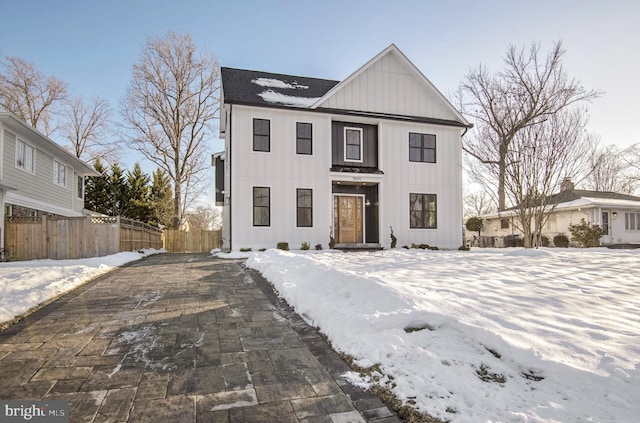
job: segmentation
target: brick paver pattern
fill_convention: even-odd
[[[308,325],[265,288],[265,283],[258,274],[245,268],[241,260],[222,260],[199,254],[159,254],[120,268],[76,290],[0,333],[0,399],[70,400],[70,422],[316,422],[400,422],[378,399],[342,381],[340,376],[347,368]]]

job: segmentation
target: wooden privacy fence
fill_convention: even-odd
[[[167,251],[177,253],[208,252],[215,248],[219,248],[221,244],[221,231],[197,230],[184,231],[176,230],[165,230],[163,234],[164,247]]]
[[[143,223],[118,217],[55,217],[39,216],[37,217],[7,217],[5,228],[5,247],[9,252],[11,261],[39,259],[73,259],[104,256],[124,251],[130,251],[145,248],[162,249],[162,230]]]

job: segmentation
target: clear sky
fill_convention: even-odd
[[[0,56],[16,56],[33,63],[41,72],[67,82],[71,93],[88,99],[95,95],[106,98],[117,116],[119,99],[124,93],[147,36],[159,36],[171,31],[190,33],[196,45],[215,54],[223,66],[340,80],[345,78],[390,44],[394,42],[444,95],[456,89],[468,71],[482,63],[494,71],[502,68],[502,57],[508,45],[524,46],[538,40],[546,52],[555,40],[562,40],[567,51],[564,63],[569,74],[580,79],[586,88],[604,90],[605,94],[590,107],[590,131],[601,135],[603,143],[624,146],[640,141],[639,128],[634,127],[640,115],[640,84],[637,77],[640,66],[640,1],[539,0],[533,1],[337,0],[252,0],[0,0]],[[221,141],[213,141],[212,150],[222,150]]]

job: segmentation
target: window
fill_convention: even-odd
[[[424,194],[410,193],[410,228],[418,228],[433,229],[437,228],[437,213],[436,194]]]
[[[297,122],[296,125],[296,154],[311,155],[312,153],[312,123],[301,123]]]
[[[296,189],[297,199],[297,227],[313,227],[312,212],[312,189]]]
[[[500,219],[501,229],[508,229],[510,226],[510,222],[508,218]]]
[[[414,162],[436,163],[436,136],[432,134],[409,133],[409,161]]]
[[[16,144],[16,167],[20,168],[30,173],[35,173],[35,149],[31,146],[25,143],[19,139],[17,139]]]
[[[66,166],[58,161],[54,160],[54,183],[60,186],[65,187],[66,187]]]
[[[345,143],[345,153],[344,157],[345,161],[351,161],[362,162],[362,128],[350,128],[346,127],[344,131]]]
[[[84,189],[84,180],[83,176],[79,175],[77,177],[77,194],[78,198],[83,199]]]
[[[266,119],[259,119],[253,118],[253,151],[270,152],[270,121]]]
[[[635,213],[631,212],[629,213],[625,213],[625,230],[629,231],[633,231],[640,230],[640,213]]]
[[[253,226],[270,226],[270,187],[253,187]]]

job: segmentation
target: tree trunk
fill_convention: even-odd
[[[498,166],[499,166],[498,189],[498,211],[502,211],[506,210],[506,192],[505,188],[506,168],[506,164],[507,148],[508,144],[504,141],[502,141],[500,146],[499,153],[500,156]]]

